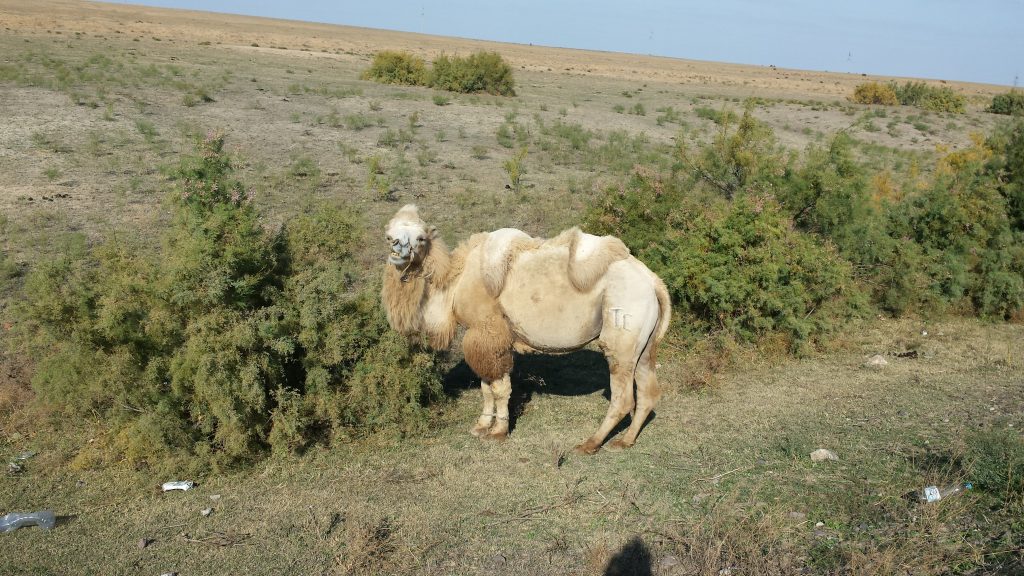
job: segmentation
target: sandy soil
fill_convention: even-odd
[[[353,27],[198,12],[127,5],[61,0],[32,1],[0,0],[0,26],[19,31],[35,30],[76,31],[92,34],[120,33],[126,35],[169,38],[184,42],[207,42],[263,50],[284,48],[306,51],[326,58],[365,57],[381,49],[407,50],[429,59],[441,53],[464,53],[482,49],[498,51],[517,68],[534,71],[558,71],[573,75],[610,78],[633,81],[652,81],[708,87],[718,93],[735,91],[745,93],[756,91],[766,97],[832,97],[848,95],[856,84],[867,80],[886,80],[890,77],[807,71],[625,54],[501,43]],[[988,96],[1005,91],[1005,87],[973,83],[947,82],[966,95]]]

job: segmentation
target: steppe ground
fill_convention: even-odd
[[[696,363],[682,350],[666,348],[659,372],[666,394],[634,450],[582,458],[570,449],[596,427],[607,406],[604,361],[592,350],[559,359],[526,359],[517,371],[518,417],[509,441],[483,444],[466,433],[479,405],[465,368],[453,371],[453,399],[442,407],[433,433],[399,442],[387,436],[312,450],[303,456],[272,457],[253,468],[203,479],[194,491],[161,494],[148,471],[86,465],[93,434],[102,434],[102,422],[77,422],[69,439],[54,438],[18,409],[28,399],[28,367],[4,358],[0,446],[5,457],[36,450],[21,474],[0,477],[0,511],[55,508],[64,518],[56,530],[0,534],[0,573],[199,574],[421,573],[600,574],[748,574],[843,570],[853,573],[941,573],[946,570],[1021,571],[1021,550],[999,550],[973,496],[920,508],[900,497],[926,484],[963,480],[959,461],[974,430],[1024,427],[1024,333],[1019,326],[950,321],[937,325],[909,318],[854,325],[832,350],[804,360],[782,360],[740,350],[735,363],[698,391],[689,386]],[[520,141],[540,141],[545,125],[577,126],[599,142],[623,133],[655,147],[709,142],[718,129],[706,111],[741,110],[745,98],[758,98],[754,114],[772,127],[781,143],[797,151],[845,130],[857,139],[859,156],[880,169],[924,169],[941,150],[967,146],[973,133],[988,133],[996,120],[981,110],[1002,87],[946,82],[969,99],[966,115],[931,114],[900,106],[881,110],[848,102],[855,84],[880,78],[481,42],[344,27],[94,3],[0,1],[0,218],[3,250],[23,267],[56,253],[58,234],[77,230],[96,240],[117,233],[156,243],[167,217],[165,168],[190,149],[193,135],[223,129],[271,228],[313,201],[344,202],[364,214],[367,230],[365,269],[375,269],[385,256],[380,227],[403,202],[416,202],[452,244],[477,231],[509,226],[547,237],[576,222],[590,203],[623,175],[561,146],[529,155],[523,191],[511,192],[502,165]],[[362,81],[358,76],[378,49],[403,49],[429,57],[482,49],[498,50],[515,68],[518,96],[457,95]],[[806,455],[819,446],[834,450],[840,461],[812,464]],[[861,367],[872,354],[890,355],[883,371]],[[512,148],[496,137],[505,125],[512,131]],[[7,323],[10,294],[4,294],[0,314]]]

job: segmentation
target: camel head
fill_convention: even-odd
[[[411,203],[400,209],[388,224],[385,230],[386,238],[391,251],[388,259],[389,263],[400,269],[406,269],[422,261],[429,251],[431,242],[437,237],[437,231],[435,227],[425,223],[419,216],[417,207]]]

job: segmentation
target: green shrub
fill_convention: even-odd
[[[503,162],[502,166],[504,170],[509,178],[512,190],[517,193],[521,192],[522,184],[522,177],[526,172],[524,160],[527,154],[527,148],[523,147],[517,151],[508,159]]]
[[[987,161],[986,170],[996,178],[998,189],[1006,202],[1007,212],[1011,227],[1016,234],[1024,234],[1024,119],[1018,119],[1011,123],[999,127],[985,145],[995,153]]]
[[[19,330],[38,367],[32,382],[40,402],[64,413],[101,415],[116,434],[110,449],[136,464],[155,464],[179,454],[221,463],[245,462],[269,449],[297,450],[316,440],[357,435],[389,427],[402,434],[423,428],[426,403],[438,396],[440,379],[432,357],[392,334],[378,305],[378,284],[362,280],[353,250],[363,239],[356,217],[340,208],[322,207],[289,220],[278,234],[267,232],[243,184],[232,177],[232,165],[220,134],[211,134],[199,144],[198,154],[183,159],[173,175],[176,190],[170,200],[174,220],[158,254],[113,240],[89,250],[81,241],[72,243],[61,258],[40,264],[27,276]]]
[[[915,106],[925,110],[941,112],[964,113],[966,100],[950,88],[944,86],[938,87],[929,85],[920,81],[908,81],[901,85],[891,81],[887,86],[893,91],[900,105]]]
[[[895,105],[899,103],[896,94],[891,86],[875,82],[866,82],[856,86],[852,98],[854,102],[862,104],[870,104]]]
[[[992,102],[987,111],[992,113],[1017,116],[1024,115],[1024,93],[1014,89],[1007,93],[994,96]]]
[[[718,110],[708,107],[703,106],[695,108],[695,114],[700,118],[709,120],[719,125],[725,125],[733,123],[738,119],[737,115],[731,110],[726,109]]]
[[[463,93],[476,93],[481,92],[495,95],[515,96],[514,83],[512,69],[497,52],[480,51],[466,57],[441,55],[434,61],[429,83],[433,88]]]
[[[734,130],[730,130],[732,120],[723,120],[720,130],[710,145],[703,147],[697,155],[693,155],[681,143],[679,149],[680,157],[696,178],[714,188],[729,198],[740,192],[771,193],[789,169],[789,158],[778,144],[770,127],[753,117],[752,106],[748,105]]]
[[[665,178],[640,170],[623,189],[611,190],[586,218],[587,229],[595,233],[617,233],[637,255],[665,280],[679,317],[687,319],[679,324],[700,332],[724,330],[738,340],[751,341],[776,333],[788,339],[796,352],[821,339],[852,315],[859,314],[866,302],[853,279],[851,267],[831,249],[811,237],[794,230],[790,221],[771,198],[742,197],[732,201],[708,201],[692,194],[684,180],[674,176]]]
[[[421,85],[427,84],[428,74],[425,62],[422,58],[406,52],[384,50],[375,54],[370,67],[362,72],[361,78],[365,80],[372,80],[382,83],[390,84]]]

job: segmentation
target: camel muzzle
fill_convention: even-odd
[[[411,243],[407,241],[405,242],[398,239],[392,240],[391,248],[391,252],[388,258],[389,263],[396,266],[404,265],[410,262],[414,256]]]

